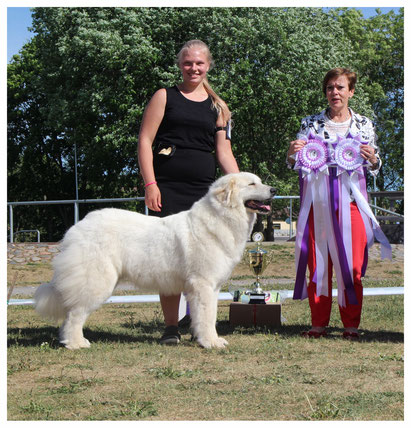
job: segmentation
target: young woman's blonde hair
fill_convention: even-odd
[[[208,81],[206,76],[203,81],[204,87],[206,91],[211,97],[213,106],[222,116],[224,124],[227,124],[231,117],[231,112],[228,107],[222,98],[218,96],[212,88]],[[208,47],[205,43],[200,40],[191,40],[186,42],[177,55],[177,64],[180,66],[183,54],[188,50],[192,48],[196,48],[204,52],[210,65],[210,70],[214,65],[214,61],[212,57],[211,53]]]

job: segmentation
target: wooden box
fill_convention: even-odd
[[[229,317],[230,324],[234,326],[254,327],[256,326],[279,327],[281,326],[281,304],[274,303],[262,304],[254,304],[234,302],[230,304]]]

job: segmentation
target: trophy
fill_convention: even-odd
[[[267,251],[261,249],[260,244],[264,238],[262,232],[255,232],[252,236],[252,240],[257,244],[255,249],[249,251],[249,262],[250,268],[256,276],[256,280],[253,284],[254,288],[249,294],[250,298],[249,303],[252,304],[265,304],[265,293],[261,287],[259,280],[261,275],[265,269],[266,265],[266,257]]]

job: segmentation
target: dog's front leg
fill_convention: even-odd
[[[199,280],[189,288],[192,288],[187,294],[187,300],[189,301],[191,318],[191,326],[194,335],[199,344],[205,348],[211,348],[213,347],[222,348],[229,343],[225,339],[218,337],[215,325],[216,325],[218,296],[218,291],[216,291],[208,284],[203,280]]]

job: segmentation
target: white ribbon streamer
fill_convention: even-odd
[[[359,205],[357,201],[357,205],[359,209],[360,213],[362,217],[366,232],[367,240],[367,247],[370,248],[374,243],[374,235],[372,227],[372,223],[370,219],[364,211]],[[353,174],[351,177],[351,185],[357,188],[360,192],[362,196],[363,194],[361,191],[361,186],[358,174]]]
[[[351,188],[353,195],[358,206],[372,222],[374,235],[381,244],[381,259],[387,258],[392,260],[391,246],[388,241],[381,229],[378,222],[373,213],[368,203],[365,199],[360,191],[356,186],[352,185]]]
[[[342,233],[345,251],[350,272],[353,281],[353,271],[352,248],[352,235],[351,212],[351,208],[350,201],[351,203],[350,190],[350,177],[347,172],[340,175],[340,180],[339,184],[341,189],[340,197],[339,216],[339,221]]]
[[[327,223],[331,220],[328,212],[329,202],[329,193],[327,184],[328,176],[321,173],[319,173],[316,179],[313,180],[310,187],[312,192],[313,206],[314,231],[315,237],[316,261],[316,273],[317,295],[321,295],[328,296],[328,245],[327,232],[329,228]]]

